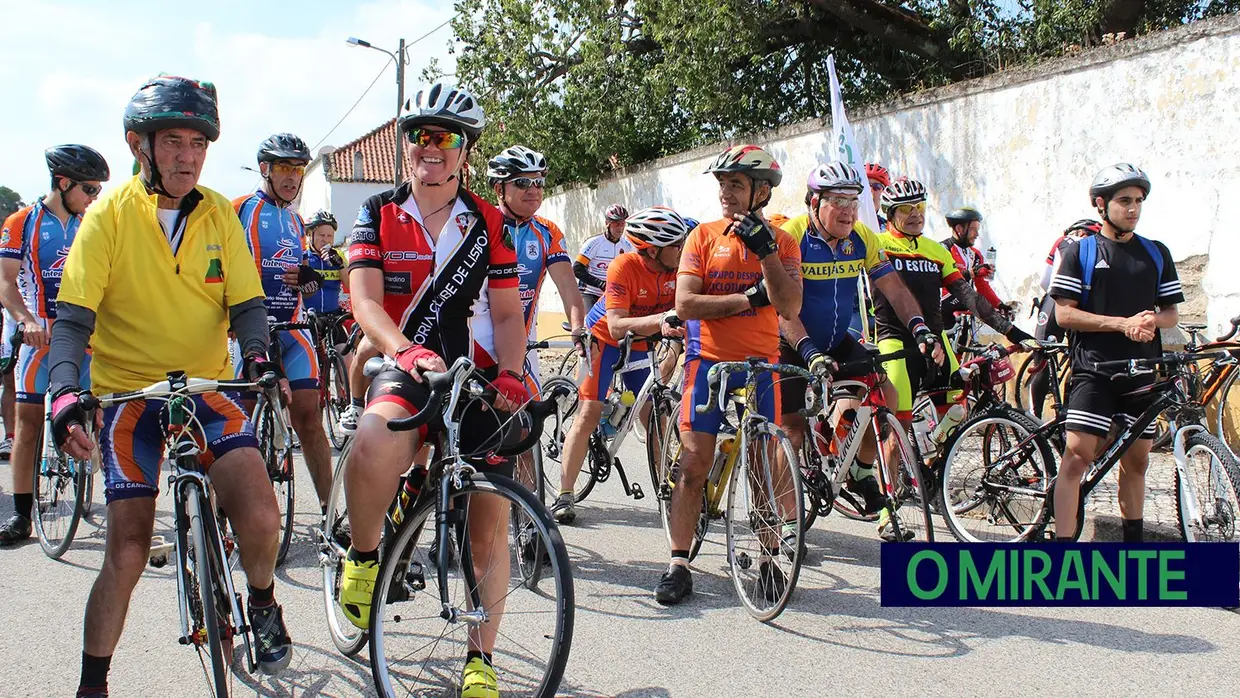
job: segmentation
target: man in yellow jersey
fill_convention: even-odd
[[[241,344],[249,377],[274,369],[266,357],[268,338],[263,290],[240,224],[227,198],[197,184],[209,143],[219,138],[219,125],[215,86],[179,77],[163,76],[149,80],[131,99],[124,116],[125,137],[142,173],[98,201],[85,217],[66,261],[58,301],[58,321],[50,352],[53,435],[68,454],[84,461],[93,447],[82,426],[87,417],[78,401],[78,374],[88,341],[93,350],[92,375],[94,389],[103,394],[142,388],[178,370],[193,378],[230,379],[234,376],[226,345],[230,325]],[[105,482],[108,527],[104,562],[87,602],[79,698],[107,696],[107,670],[122,631],[132,592],[146,564],[154,518],[163,436],[160,417],[165,401],[148,399],[111,407],[96,415]],[[256,640],[260,669],[273,674],[290,664],[291,644],[274,591],[273,573],[278,541],[279,512],[252,429],[234,396],[217,393],[194,396],[194,412],[204,431],[202,461],[209,470],[216,495],[234,530],[249,585],[249,621]]]

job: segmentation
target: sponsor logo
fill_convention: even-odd
[[[411,275],[407,272],[397,272],[385,271],[384,278],[384,282],[385,292],[404,295],[410,295],[413,291],[411,281]]]
[[[1048,324],[1049,320],[1049,316],[1045,311],[1041,311],[1038,315],[1037,322],[1038,325],[1044,325]]]
[[[0,246],[8,246],[11,242],[11,234],[10,229],[6,227],[0,233]]]
[[[209,260],[208,268],[205,275],[204,283],[223,283],[224,280],[223,275],[221,258],[215,257]]]
[[[410,217],[403,210],[397,213],[397,221],[402,224],[406,224],[410,222]]]
[[[924,259],[911,259],[895,258],[894,263],[895,269],[899,271],[906,271],[920,273],[933,273],[938,274],[941,268],[938,263]]]
[[[64,265],[70,250],[69,246],[62,246],[57,252],[57,258],[52,263],[49,268],[51,270],[56,270],[58,277]]]
[[[434,259],[433,253],[421,253],[414,251],[401,251],[397,250],[382,253],[385,260],[402,261],[430,261]]]
[[[841,255],[850,255],[854,253],[854,245],[851,239],[844,239],[839,245],[839,250]]]
[[[296,263],[300,261],[301,255],[301,244],[299,240],[286,238],[278,240],[278,247],[272,256],[273,260],[281,261],[285,263]]]
[[[540,252],[538,242],[534,240],[528,240],[525,245],[525,256],[530,259],[536,259],[540,256]]]
[[[355,226],[369,225],[372,221],[372,216],[367,206],[364,203],[359,209],[355,222]]]
[[[649,296],[649,292],[644,288],[640,288],[638,291],[638,298],[644,298]]]
[[[732,251],[730,246],[721,246],[715,249],[713,256],[716,257],[728,257],[732,256]]]

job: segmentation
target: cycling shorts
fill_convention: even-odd
[[[591,349],[591,371],[579,377],[579,396],[582,401],[600,401],[605,398],[614,378],[614,367],[621,355],[620,348],[594,340]],[[641,390],[649,375],[649,368],[646,364],[648,355],[646,351],[630,350],[628,363],[622,370],[622,379],[626,388],[636,394]]]
[[[167,427],[166,399],[134,400],[106,408],[103,415],[103,428],[99,436],[99,441],[107,502],[138,497],[155,497],[158,493],[159,466],[163,460],[165,434]],[[204,433],[194,435],[201,450],[199,461],[207,470],[214,461],[239,448],[257,448],[257,442],[251,425],[237,401],[240,397],[234,393],[208,393],[192,396],[193,412]]]
[[[0,356],[0,360],[7,359],[11,356],[11,345],[10,341],[17,328],[15,323],[6,309],[2,311],[3,321],[2,330],[0,330]]]
[[[806,407],[808,383],[803,377],[790,375],[782,377],[780,384],[780,402],[781,414],[785,415],[794,414]],[[866,360],[870,355],[863,345],[850,335],[846,335],[838,344],[825,352],[832,359],[839,364]],[[805,368],[809,368],[798,351],[781,339],[780,348],[780,362]],[[840,374],[835,377],[840,379],[856,376],[856,372],[849,374]]]
[[[290,390],[318,390],[320,383],[320,369],[317,352],[314,346],[309,330],[296,330],[278,332],[279,347],[270,347],[269,356],[274,360],[278,358],[290,386]],[[243,378],[244,361],[240,354],[239,343],[234,340],[229,343],[237,379]]]
[[[929,375],[933,364],[929,358],[912,357],[884,362],[883,368],[889,380],[895,387],[898,393],[897,416],[902,419],[911,419],[914,400],[917,394],[924,390],[938,390],[932,397],[932,401],[940,410],[948,404],[958,402],[962,395],[961,390],[942,391],[950,385],[951,378],[959,369],[959,363],[947,340],[945,333],[939,333],[947,359],[942,367],[933,367],[938,370],[935,375]],[[906,347],[904,338],[879,339],[878,346],[881,353],[886,354],[903,351]]]
[[[1124,426],[1132,423],[1153,400],[1154,394],[1147,391],[1132,395],[1128,394],[1148,387],[1154,383],[1154,376],[1125,377],[1117,380],[1091,373],[1074,372],[1070,381],[1066,403],[1066,427],[1068,431],[1087,433],[1104,439],[1108,436],[1112,420]],[[1142,439],[1151,439],[1155,436],[1156,424],[1152,422],[1142,433]]]
[[[679,424],[680,432],[691,431],[716,435],[722,426],[723,414],[716,408],[704,413],[697,413],[696,406],[706,404],[709,398],[708,371],[718,362],[698,357],[686,359],[684,367],[684,387]],[[779,383],[774,381],[771,372],[757,375],[757,400],[759,413],[774,424],[780,423],[777,406],[781,404]],[[729,392],[744,387],[747,380],[747,372],[730,373],[724,390]]]
[[[24,344],[19,347],[15,374],[16,400],[21,403],[44,404],[44,396],[48,389],[49,379],[49,368],[48,363],[49,345],[38,349]],[[89,390],[91,386],[90,373],[91,355],[88,351],[82,361],[80,369],[80,385],[83,390]]]

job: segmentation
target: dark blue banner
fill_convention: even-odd
[[[1169,606],[1234,607],[1240,605],[1240,546],[1233,543],[1083,543],[1034,545],[1026,544],[882,543],[881,548],[881,606]]]

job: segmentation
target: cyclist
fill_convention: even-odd
[[[880,201],[883,190],[892,183],[889,171],[879,163],[867,163],[865,168],[867,183],[871,190],[871,196],[879,225],[878,233],[887,231],[888,222],[881,209]]]
[[[496,410],[485,411],[475,402],[466,417],[491,427],[463,429],[462,453],[488,450],[506,412],[528,399],[522,377],[526,337],[518,286],[517,255],[504,231],[503,213],[471,192],[460,176],[470,148],[478,141],[486,120],[478,100],[465,90],[438,83],[422,87],[398,122],[411,166],[408,180],[398,188],[367,198],[359,212],[349,244],[349,285],[354,314],[369,338],[397,365],[374,377],[354,440],[345,478],[352,543],[343,566],[339,604],[345,616],[358,627],[368,628],[372,592],[378,572],[378,549],[386,512],[419,447],[432,436],[433,423],[409,435],[390,431],[385,422],[417,413],[428,402],[429,392],[419,373],[429,370],[442,371],[458,357],[470,356],[497,391]],[[489,621],[469,633],[469,649],[462,681],[464,698],[499,696],[491,655],[502,616],[502,598],[509,575],[507,511],[486,498],[476,498],[468,509],[470,543],[475,561],[491,560],[495,568],[479,572],[481,599],[493,611]],[[478,465],[512,473],[512,462]]]
[[[1057,271],[1065,251],[1081,238],[1099,233],[1102,228],[1102,223],[1093,219],[1081,219],[1069,226],[1053,244],[1046,258],[1046,264],[1040,284],[1044,292],[1042,299],[1037,303],[1039,309],[1034,334],[1035,338],[1041,341],[1047,341],[1053,338],[1063,342],[1066,338],[1064,331],[1055,319],[1055,300],[1049,293],[1051,280]],[[1030,358],[1031,368],[1030,392],[1035,416],[1042,418],[1045,400],[1050,388],[1050,373],[1043,370],[1045,366],[1045,356],[1043,351],[1034,351]]]
[[[585,241],[577,258],[572,266],[587,309],[593,308],[604,293],[608,267],[617,256],[625,252],[632,251],[632,247],[623,234],[628,213],[627,209],[619,204],[613,204],[606,209],[605,214],[606,225],[604,233],[590,237]]]
[[[258,148],[257,159],[263,182],[262,188],[253,194],[235,199],[233,205],[247,234],[246,240],[262,278],[269,321],[277,322],[304,322],[302,296],[312,296],[319,292],[323,281],[322,274],[302,259],[306,251],[305,225],[300,215],[291,207],[300,192],[305,168],[312,156],[303,140],[293,134],[281,133],[270,136]],[[288,407],[292,427],[298,439],[320,503],[324,508],[330,492],[332,473],[331,450],[322,422],[319,389],[320,368],[310,332],[306,330],[279,331],[279,362],[292,390],[292,399]],[[252,404],[248,399],[244,404],[249,410]]]
[[[619,342],[629,331],[642,338],[659,333],[668,337],[684,337],[685,331],[674,318],[676,278],[682,248],[689,229],[683,218],[670,208],[657,206],[642,210],[627,218],[625,225],[626,236],[636,252],[620,256],[609,268],[604,315],[591,325],[591,338],[595,349],[591,354],[592,368],[582,379],[579,390],[580,402],[576,416],[565,438],[563,465],[559,494],[551,510],[558,522],[568,524],[575,520],[574,485],[583,464],[590,435],[599,424],[607,391],[613,380],[613,369],[620,356]],[[633,393],[639,392],[649,375],[647,370],[630,370],[622,376],[625,384]],[[645,342],[634,341],[629,362],[639,362],[646,358],[648,348]],[[650,407],[648,403],[640,406],[642,420],[647,419]]]
[[[836,161],[815,168],[808,176],[806,202],[809,213],[791,220],[786,228],[800,245],[803,300],[799,316],[780,318],[780,363],[799,365],[816,372],[828,370],[832,361],[842,363],[865,360],[869,353],[848,331],[859,297],[857,277],[866,272],[874,285],[891,298],[901,318],[914,335],[930,335],[930,331],[916,303],[870,229],[857,219],[863,182],[861,173],[849,164]],[[874,435],[867,431],[844,486],[864,500],[864,508],[870,513],[878,512],[884,502],[875,474],[876,444]],[[781,419],[795,448],[800,449],[805,434],[806,420],[799,412],[806,407],[806,380],[789,375],[781,380]],[[891,405],[899,399],[892,383],[880,384]],[[857,406],[853,401],[845,401],[835,413]]]
[[[992,307],[1011,319],[1013,308],[1001,300],[988,281],[994,276],[994,268],[987,263],[982,253],[975,245],[980,233],[980,227],[983,217],[979,210],[969,207],[963,207],[950,211],[945,217],[952,236],[940,242],[951,254],[961,274]],[[944,288],[941,292],[941,305],[944,327],[950,327],[954,322],[954,313],[967,311],[964,306]]]
[[[682,442],[680,481],[673,490],[671,520],[671,564],[654,591],[658,603],[677,604],[693,592],[688,554],[701,507],[701,493],[711,465],[722,416],[717,410],[698,415],[694,406],[704,404],[708,397],[707,372],[715,363],[759,357],[772,362],[779,356],[778,315],[795,318],[801,309],[800,256],[796,241],[784,231],[769,224],[761,215],[784,174],[768,152],[755,145],[738,145],[723,151],[706,171],[718,179],[721,219],[698,225],[687,237],[678,270],[675,311],[687,323],[684,395],[679,423]],[[778,421],[779,389],[769,373],[759,377],[759,409],[772,422]],[[767,560],[762,575],[768,596],[777,597],[786,583],[781,571]],[[736,373],[729,381],[728,390],[742,386],[747,377]],[[796,503],[780,502],[794,508]]]
[[[44,399],[48,384],[48,339],[56,314],[56,299],[65,258],[76,235],[84,212],[100,193],[101,183],[110,179],[109,167],[101,154],[85,145],[63,145],[47,149],[45,157],[51,177],[51,192],[41,200],[12,214],[4,223],[0,236],[0,300],[23,334],[24,339],[17,358],[15,384],[20,390],[16,395],[17,407],[16,442],[13,449],[12,470],[15,513],[0,529],[0,545],[11,545],[31,536],[32,490],[36,443],[42,433],[45,414]],[[83,370],[82,389],[90,389],[88,360]],[[9,346],[10,335],[6,334],[2,344]]]
[[[1093,370],[1096,362],[1137,358],[1152,358],[1161,355],[1160,329],[1175,327],[1178,320],[1177,304],[1185,301],[1171,254],[1163,243],[1152,241],[1135,234],[1145,200],[1152,188],[1148,176],[1133,164],[1121,163],[1102,169],[1090,184],[1089,197],[1104,223],[1100,232],[1063,251],[1059,268],[1052,279],[1049,292],[1056,302],[1057,323],[1072,332],[1070,360],[1073,375],[1066,402],[1067,441],[1058,480],[1054,496],[1056,539],[1073,539],[1078,526],[1079,483],[1107,437],[1112,421],[1131,423],[1146,407],[1153,395],[1133,396],[1127,394],[1153,383],[1154,375],[1117,378]],[[1121,456],[1118,479],[1123,541],[1142,541],[1146,468],[1155,428],[1152,423],[1130,449]],[[1086,246],[1093,248],[1093,255],[1086,255]]]
[[[16,386],[12,369],[4,372],[0,380],[0,388],[3,392],[0,396],[0,416],[3,420],[5,431],[4,439],[0,441],[0,460],[10,459],[13,446],[15,423],[15,396]],[[7,310],[3,310],[3,329],[0,338],[0,361],[7,361],[13,358],[10,341],[16,325]]]
[[[85,461],[94,446],[82,426],[87,417],[78,403],[79,377],[88,342],[93,352],[92,381],[100,393],[134,390],[167,378],[169,369],[184,369],[190,376],[219,379],[233,376],[226,344],[229,326],[240,340],[250,378],[274,369],[266,354],[268,338],[262,286],[238,220],[226,197],[196,184],[210,143],[219,137],[219,124],[215,86],[180,77],[160,76],[146,82],[130,100],[124,115],[125,138],[141,172],[98,202],[84,219],[64,266],[49,357],[54,439],[70,456]],[[108,528],[104,562],[87,601],[79,698],[106,696],[108,667],[123,626],[132,591],[146,566],[153,525],[163,438],[160,421],[164,400],[130,402],[95,414],[104,474]],[[249,584],[248,614],[262,671],[275,674],[288,665],[293,654],[280,607],[275,601],[273,574],[278,542],[279,512],[252,429],[236,400],[223,394],[193,397],[205,440],[203,461],[210,469],[214,491],[233,528]]]
[[[333,245],[338,226],[337,220],[330,212],[321,210],[313,214],[305,223],[307,245],[302,257],[302,263],[318,272],[321,282],[317,291],[304,297],[303,302],[307,309],[311,309],[318,313],[339,313],[342,309],[342,280],[344,265],[344,255]]]

